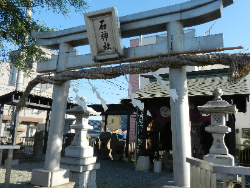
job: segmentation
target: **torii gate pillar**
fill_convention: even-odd
[[[46,152],[45,164],[44,169],[47,170],[58,170],[60,166],[61,153],[62,145],[62,141],[64,126],[65,115],[67,106],[67,100],[69,92],[70,82],[71,81],[68,81],[60,85],[54,85],[53,92],[53,101],[51,115],[51,121],[50,123],[49,134],[51,134],[48,139],[47,151]],[[58,71],[65,70],[65,66],[67,57],[67,52],[68,54],[71,50],[72,52],[72,48],[69,44],[65,43],[61,43],[59,49],[59,62],[57,69]]]
[[[174,182],[176,186],[186,187],[190,187],[190,167],[188,163],[186,163],[186,157],[191,157],[191,143],[189,123],[189,116],[188,95],[188,91],[186,73],[186,67],[182,67],[178,68],[169,68],[170,89],[176,89],[178,96],[178,100],[173,101],[172,97],[170,103],[171,105],[171,125],[172,133],[173,155],[173,162]],[[177,21],[174,21],[167,24],[167,37],[169,52],[183,52],[183,26],[181,22]]]
[[[64,83],[59,85],[54,84],[53,91],[53,100],[49,133],[48,143],[47,148],[44,169],[33,169],[32,172],[31,184],[39,186],[48,187],[52,187],[60,185],[69,183],[69,170],[60,169],[60,164],[62,144],[62,139],[63,135],[65,115],[67,104],[68,92],[69,94],[70,80]],[[68,53],[72,51],[72,46],[67,43],[60,43],[59,46],[59,62],[57,66],[57,71],[65,70],[65,68],[67,61]],[[72,186],[71,184],[68,186]]]

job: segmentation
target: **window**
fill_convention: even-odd
[[[9,85],[14,85],[16,81],[17,69],[16,67],[12,66],[11,67],[9,81]]]

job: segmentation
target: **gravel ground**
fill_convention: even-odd
[[[38,162],[32,161],[25,161],[13,166],[12,167],[10,184],[10,188],[23,188],[23,185],[26,183],[30,182],[32,169],[41,168],[43,167],[44,163],[43,161]],[[0,169],[0,187],[4,187],[5,175],[6,169],[5,171],[5,166],[2,166]]]
[[[126,163],[114,161],[101,160],[97,161],[102,165],[98,171],[97,169],[97,188],[116,188],[120,187],[129,188],[137,188],[142,187],[146,184],[163,176],[166,175],[172,176],[173,175],[165,172],[158,173],[148,172],[143,172],[135,171],[133,163]],[[30,182],[32,169],[38,168],[42,168],[45,162],[42,161],[26,161],[12,167],[11,180],[10,188],[22,188],[24,184]],[[5,168],[1,167],[0,170],[0,187],[3,187],[5,176]]]

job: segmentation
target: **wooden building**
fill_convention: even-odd
[[[228,69],[213,69],[215,70],[187,72],[188,92],[190,118],[190,122],[187,122],[187,126],[190,126],[191,140],[193,156],[201,158],[203,154],[207,154],[212,142],[212,136],[204,130],[206,126],[210,125],[210,116],[202,116],[196,107],[203,105],[208,101],[213,100],[213,92],[215,88],[221,88],[224,94],[223,94],[222,98],[231,104],[235,104],[238,110],[238,113],[245,113],[247,109],[247,102],[249,99],[250,90],[246,78],[236,83],[230,83],[228,79]],[[144,129],[147,140],[151,140],[151,144],[146,142],[147,154],[154,155],[156,150],[172,150],[171,116],[170,99],[169,93],[161,87],[161,86],[152,75],[142,75],[142,77],[149,78],[149,83],[143,88],[136,92],[136,98],[144,102],[145,111],[149,111],[151,114],[144,122]],[[235,116],[231,114],[228,118],[227,125],[233,130],[225,138],[230,154],[235,155]],[[161,77],[165,80],[167,85],[169,85],[168,79],[170,75],[166,74],[162,74]],[[158,138],[157,142],[153,141],[153,140]]]

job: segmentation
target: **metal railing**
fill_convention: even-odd
[[[239,175],[241,178],[240,183],[241,181],[241,187],[244,188],[246,187],[246,183],[245,178],[246,175],[250,175],[250,168],[246,167],[236,166],[226,166],[210,163],[206,161],[195,158],[186,158],[186,162],[190,163],[190,169],[191,179],[190,183],[192,188],[199,188],[203,187],[208,188],[216,188],[217,186],[217,174],[221,174],[222,176],[223,188],[227,188],[227,183],[229,179],[228,175]]]

